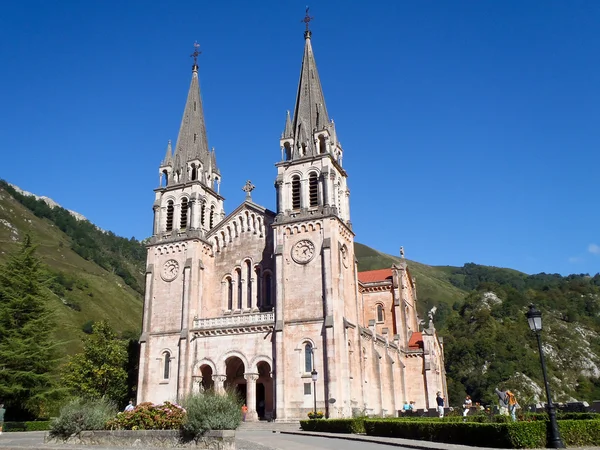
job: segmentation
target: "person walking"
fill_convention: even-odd
[[[463,417],[466,417],[472,405],[472,401],[470,396],[467,395],[464,402],[463,407]]]
[[[495,391],[498,397],[499,401],[499,414],[508,416],[508,398],[506,392],[507,391],[502,391],[496,388]]]
[[[4,419],[6,410],[3,403],[0,403],[0,434],[2,434]]]
[[[437,394],[436,398],[438,414],[439,418],[443,418],[444,416],[444,404],[445,402],[441,392],[437,392]]]
[[[517,421],[516,415],[516,411],[519,407],[519,405],[515,396],[510,390],[506,391],[508,407],[508,412],[513,422]]]
[[[248,409],[247,405],[245,404],[244,403],[241,409],[242,413],[242,419],[245,423],[246,420],[246,417]]]

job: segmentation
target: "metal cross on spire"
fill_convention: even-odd
[[[189,56],[194,58],[194,66],[197,66],[197,58],[201,53],[201,51],[199,51],[200,44],[196,41],[194,44],[194,52]]]
[[[251,193],[255,188],[255,187],[251,182],[250,180],[247,180],[246,184],[242,188],[242,190],[246,192],[246,200],[251,200]]]
[[[309,26],[310,21],[314,20],[314,17],[311,17],[309,14],[309,8],[307,5],[306,9],[306,13],[305,17],[300,21],[304,23],[305,23],[306,28],[305,33],[305,35],[310,33]]]

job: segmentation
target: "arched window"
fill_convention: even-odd
[[[168,171],[166,170],[165,169],[162,173],[161,182],[161,186],[163,186],[163,181],[165,187],[168,186]]]
[[[325,139],[323,135],[320,135],[319,138],[319,149],[321,154],[326,153],[326,143]]]
[[[286,161],[291,160],[292,156],[292,151],[289,142],[286,142],[284,145],[284,153],[285,159]]]
[[[383,305],[381,304],[377,304],[377,322],[384,322],[384,314]]]
[[[257,298],[258,304],[256,305],[259,309],[262,305],[261,290],[262,286],[261,279],[261,272],[259,267],[256,267],[255,272]]]
[[[228,310],[232,310],[233,308],[233,291],[234,287],[233,286],[233,282],[232,278],[228,277],[226,280],[227,286],[227,306]]]
[[[166,350],[163,354],[163,379],[169,379],[170,375],[170,368],[171,360],[170,362],[171,357],[170,353]]]
[[[169,200],[167,204],[167,208],[166,227],[166,231],[172,231],[173,227],[173,222],[174,208],[173,201]]]
[[[302,143],[301,148],[301,155],[299,156],[306,156],[306,147],[307,149],[306,143]]]
[[[296,175],[292,177],[292,209],[296,210],[301,208],[300,207],[301,203],[300,198],[300,176]]]
[[[311,343],[306,343],[304,349],[304,372],[310,372],[314,369],[313,362],[313,348]]]
[[[210,210],[209,221],[209,228],[212,229],[213,227],[214,221],[214,217],[215,209],[214,205],[212,205]]]
[[[188,199],[184,197],[181,201],[180,225],[180,229],[184,230],[187,228],[188,212]]]
[[[272,286],[271,275],[272,274],[268,273],[264,275],[264,290],[265,306],[269,307],[272,306],[272,301],[271,292]]]
[[[310,207],[314,207],[318,206],[318,180],[316,172],[312,172],[309,176],[309,203]]]
[[[197,179],[197,169],[195,165],[192,166],[191,176],[191,180],[193,181]]]
[[[201,214],[200,218],[201,222],[201,225],[204,226],[205,222],[205,217],[206,207],[204,201],[201,206]]]
[[[253,289],[252,282],[252,269],[250,261],[246,261],[247,283],[247,308],[251,308],[252,306],[252,293]]]
[[[237,287],[237,309],[241,310],[243,305],[242,304],[242,274],[241,269],[236,269]]]

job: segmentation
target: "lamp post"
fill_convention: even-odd
[[[318,372],[314,368],[313,366],[313,370],[311,372],[311,377],[313,382],[313,386],[314,406],[314,411],[315,417],[317,413],[316,402],[316,384],[318,376]]]
[[[549,448],[565,448],[565,446],[561,439],[556,419],[556,415],[547,378],[547,373],[543,350],[541,343],[540,333],[542,329],[542,315],[540,311],[536,309],[534,305],[530,303],[529,310],[526,314],[530,329],[536,334],[545,387],[548,405],[548,413],[550,421],[551,430],[549,443],[548,441]]]

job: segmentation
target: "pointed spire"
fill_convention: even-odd
[[[285,139],[293,137],[293,128],[289,110],[288,109],[287,113],[285,126],[283,135],[281,136]]]
[[[162,166],[172,166],[173,162],[171,140],[169,140],[168,143],[165,157],[161,165]]]
[[[308,8],[307,15],[303,21],[306,23],[305,40],[305,46],[295,108],[293,122],[294,138],[297,146],[307,145],[306,155],[316,154],[317,150],[315,147],[312,135],[315,130],[321,130],[330,123],[326,107],[323,93],[311,44],[311,33],[308,28],[308,24],[312,18],[308,16]],[[305,140],[300,141],[299,130],[302,130],[305,134]]]
[[[176,164],[175,171],[179,170],[183,174],[187,174],[186,165],[188,161],[199,160],[206,166],[208,166],[210,156],[209,154],[203,110],[199,84],[197,58],[200,53],[198,49],[199,45],[194,43],[195,52],[190,56],[194,58],[194,63],[192,67],[192,78],[183,115],[173,158]],[[182,181],[187,181],[182,177]]]
[[[212,171],[217,174],[220,175],[220,172],[217,165],[216,160],[216,153],[214,147],[212,148],[211,157],[211,163]]]

